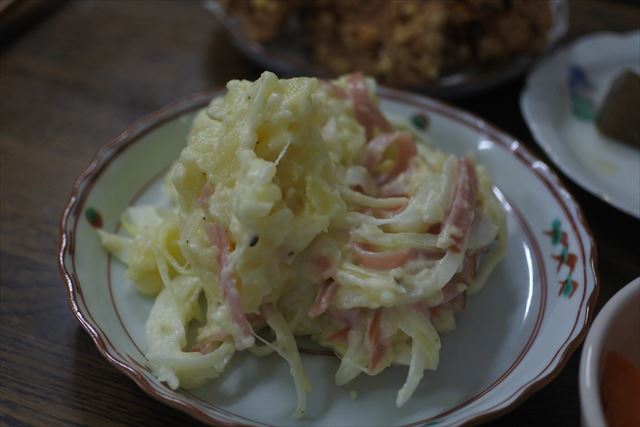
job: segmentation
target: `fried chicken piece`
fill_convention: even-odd
[[[228,13],[239,18],[249,38],[259,42],[267,42],[272,40],[277,37],[283,25],[291,13],[299,7],[300,0],[219,0],[221,5],[225,10]]]
[[[547,42],[547,33],[552,23],[548,0],[533,1],[527,0],[343,0],[220,0],[225,8],[242,19],[251,38],[258,41],[272,40],[277,35],[287,17],[294,15],[301,18],[308,47],[315,62],[338,75],[358,70],[378,78],[386,83],[401,85],[417,85],[433,81],[445,74],[462,70],[471,66],[490,65],[508,60],[519,54],[530,54],[542,50]]]
[[[368,1],[358,0],[345,2],[339,0],[317,0],[313,15],[308,15],[304,22],[309,30],[314,59],[337,74],[342,74],[357,69],[392,83],[416,84],[439,75],[442,64],[441,52],[444,46],[443,27],[445,22],[446,2],[441,0],[422,1],[418,0],[391,1],[379,0]]]
[[[547,32],[551,25],[551,15],[548,2],[521,0],[465,0],[451,3],[451,16],[450,23],[451,37],[455,40],[454,44],[467,44],[470,55],[467,59],[474,60],[478,63],[496,62],[508,59],[518,54],[527,54],[534,53],[544,48],[547,42]]]

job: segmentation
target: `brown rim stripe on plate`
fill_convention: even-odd
[[[544,369],[511,396],[497,405],[460,422],[467,423],[486,421],[504,413],[515,406],[555,377],[584,337],[587,326],[591,319],[599,288],[599,283],[595,265],[596,253],[592,235],[577,204],[558,178],[547,166],[532,155],[516,140],[480,119],[439,102],[381,87],[380,92],[383,98],[394,99],[402,103],[437,112],[458,123],[487,135],[500,146],[511,152],[542,181],[563,211],[569,221],[578,241],[583,261],[583,292],[577,317],[570,334]],[[190,414],[207,423],[219,422],[228,425],[237,425],[232,421],[217,418],[202,411],[190,403],[168,394],[166,390],[161,390],[140,373],[127,364],[116,359],[111,353],[103,339],[108,339],[101,330],[96,330],[97,324],[90,315],[93,326],[85,317],[76,299],[76,295],[83,299],[74,265],[72,274],[68,270],[65,261],[67,254],[74,261],[74,239],[69,238],[75,234],[79,214],[88,194],[85,187],[99,177],[111,157],[123,151],[140,137],[170,119],[204,105],[210,98],[222,92],[218,90],[212,92],[195,94],[181,99],[135,122],[123,132],[100,149],[92,161],[75,182],[60,222],[60,241],[58,259],[58,267],[67,286],[70,308],[106,359],[124,373],[130,377],[148,394]],[[584,245],[581,234],[569,209],[565,203],[565,199],[571,203],[590,243],[590,265],[594,281],[594,288],[587,303],[582,328],[575,338],[571,339],[580,319],[586,293],[587,274]],[[70,217],[76,217],[73,232],[69,232],[67,224]],[[545,373],[561,352],[561,359],[551,372]],[[558,191],[564,194],[564,198],[559,195]],[[515,397],[514,402],[508,402]]]

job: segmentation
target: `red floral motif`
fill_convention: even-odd
[[[545,230],[544,234],[550,237],[553,245],[556,246],[560,245],[561,250],[560,254],[551,256],[557,263],[556,271],[559,273],[562,267],[564,266],[568,267],[568,273],[564,280],[559,281],[560,287],[558,295],[564,296],[568,298],[572,297],[578,287],[578,283],[571,277],[576,267],[579,257],[570,251],[568,234],[561,229],[561,223],[559,219],[555,219],[551,225],[551,230]]]

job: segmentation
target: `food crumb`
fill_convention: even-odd
[[[349,397],[353,400],[357,399],[358,395],[357,391],[355,390],[351,390],[349,393]]]

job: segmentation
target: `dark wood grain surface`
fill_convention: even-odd
[[[69,1],[48,16],[0,43],[0,310],[0,425],[23,426],[140,426],[199,425],[195,420],[148,397],[102,358],[69,310],[66,293],[56,266],[59,218],[75,177],[89,163],[99,146],[143,114],[153,111],[182,95],[213,88],[232,78],[256,78],[260,72],[237,53],[197,1],[114,1]],[[601,285],[598,309],[622,286],[640,274],[640,222],[604,204],[559,174],[582,207],[598,244],[598,263]],[[509,414],[493,422],[498,425],[579,425],[578,373],[579,349],[556,379]],[[518,99],[523,83],[521,79],[482,95],[454,103],[490,120],[518,138],[542,158],[547,160],[533,141],[519,110]],[[640,27],[640,8],[623,2],[579,1],[571,1],[572,13],[570,38],[599,30],[628,30]]]

